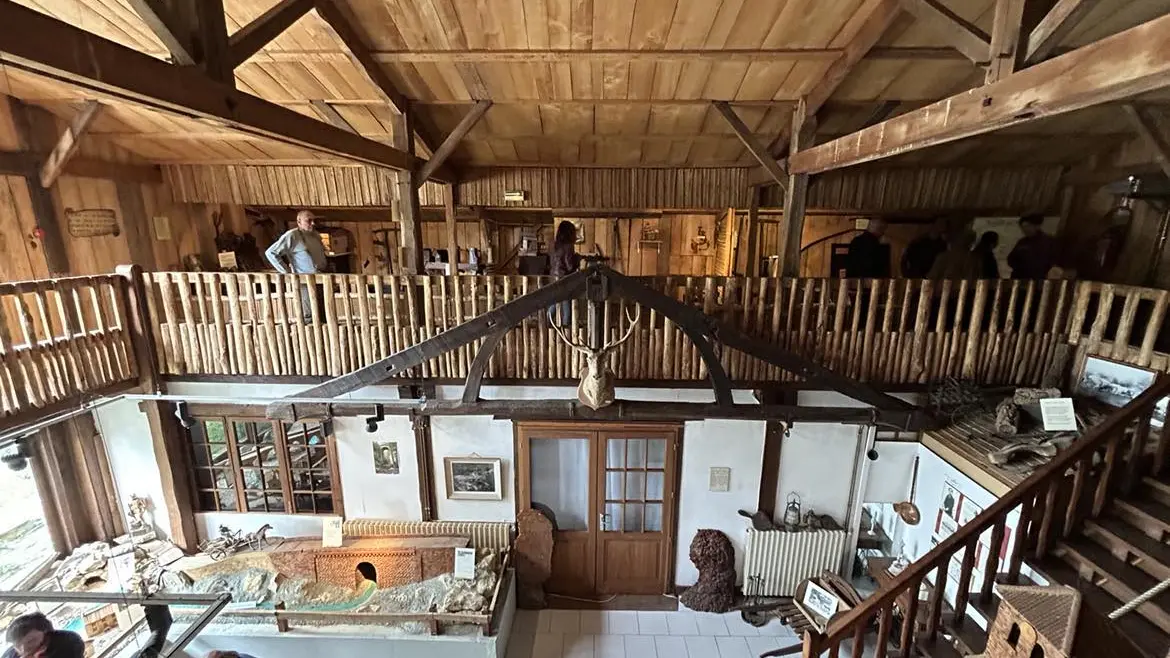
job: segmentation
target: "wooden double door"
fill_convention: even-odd
[[[600,594],[662,594],[670,587],[675,543],[677,462],[680,433],[679,426],[617,424],[519,423],[517,433],[518,504],[521,509],[534,507],[554,516],[556,527],[552,573],[546,591],[573,596]]]

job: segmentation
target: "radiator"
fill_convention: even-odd
[[[782,596],[792,596],[799,582],[828,570],[838,573],[848,540],[848,533],[843,530],[820,530],[789,532],[776,530],[763,531],[747,529],[743,587],[745,595]]]
[[[514,524],[505,522],[435,521],[398,521],[378,519],[355,519],[343,521],[343,532],[344,536],[361,537],[400,536],[469,536],[471,546],[477,548],[490,548],[501,550],[510,547]]]

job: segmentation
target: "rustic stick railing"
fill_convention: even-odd
[[[9,424],[79,404],[86,398],[99,396],[138,382],[138,366],[127,325],[126,280],[115,274],[0,284],[0,419]]]
[[[1017,582],[1025,556],[1041,558],[1048,554],[1056,541],[1075,532],[1084,520],[1099,516],[1115,491],[1127,491],[1142,477],[1145,466],[1165,458],[1170,442],[1170,433],[1161,433],[1154,445],[1149,441],[1151,416],[1158,401],[1170,394],[1170,378],[1163,378],[1127,406],[1113,414],[1012,490],[909,566],[859,606],[831,621],[824,634],[805,633],[803,656],[839,655],[842,644],[852,637],[852,655],[861,656],[866,629],[873,618],[880,619],[874,658],[886,658],[892,633],[899,633],[897,654],[904,658],[913,655],[911,647],[917,642],[935,642],[941,626],[950,566],[957,557],[960,565],[955,587],[954,624],[962,624],[968,603],[974,599],[987,604],[992,598],[996,575],[1003,573],[1009,582]],[[892,611],[900,597],[907,605],[900,628],[893,628]],[[980,565],[976,565],[980,538],[990,531],[990,539]],[[917,593],[924,582],[933,584],[928,600],[920,604]],[[1008,528],[1009,515],[1018,509],[1019,518],[1014,528]],[[1005,537],[1010,537],[1007,555],[1001,559],[1000,547]],[[919,605],[926,605],[924,620],[918,610]],[[1152,451],[1156,460],[1147,459]]]
[[[950,374],[990,383],[1037,384],[1060,357],[1078,284],[1071,282],[788,279],[670,276],[641,279],[652,287],[754,335],[775,342],[856,379],[886,384],[921,384]],[[162,375],[337,376],[367,365],[446,330],[549,282],[548,277],[301,275],[156,272],[143,275]],[[674,323],[647,309],[630,341],[617,350],[613,363],[618,378],[629,381],[705,379],[706,372],[695,346]],[[582,365],[581,356],[558,340],[547,318],[538,313],[507,334],[490,361],[486,377],[494,379],[574,379]],[[727,348],[719,355],[730,377],[737,382],[790,381],[791,374]],[[466,377],[481,340],[403,376],[461,379]],[[626,328],[625,301],[615,300],[606,307],[607,328],[614,337]],[[575,339],[584,339],[584,301],[571,304]]]

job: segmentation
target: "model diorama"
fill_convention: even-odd
[[[1081,605],[1081,596],[1078,591],[1069,587],[1000,586],[999,590],[1002,601],[989,633],[988,642],[983,658],[1070,658]]]

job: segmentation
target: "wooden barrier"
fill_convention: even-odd
[[[1068,318],[1078,283],[1068,282],[791,279],[669,276],[641,279],[645,283],[724,322],[785,347],[860,380],[889,384],[922,384],[944,376],[969,377],[988,384],[1037,384],[1059,357],[1059,346],[1067,342]],[[337,376],[372,363],[548,283],[548,277],[301,275],[157,272],[143,275],[163,375]],[[675,324],[647,309],[631,339],[616,351],[612,366],[624,381],[684,381],[705,379],[705,369],[693,344]],[[487,378],[499,380],[573,380],[583,365],[581,356],[558,339],[546,316],[537,313],[506,335],[488,365]],[[791,375],[732,349],[724,349],[720,356],[731,379],[743,383],[789,381]],[[481,341],[430,362],[403,376],[464,379]],[[609,334],[616,338],[628,323],[624,300],[611,300],[604,313]],[[572,303],[573,338],[584,340],[584,301]]]
[[[116,274],[0,284],[0,422],[9,425],[79,404],[85,400],[138,384],[138,365],[127,327],[126,281]]]

